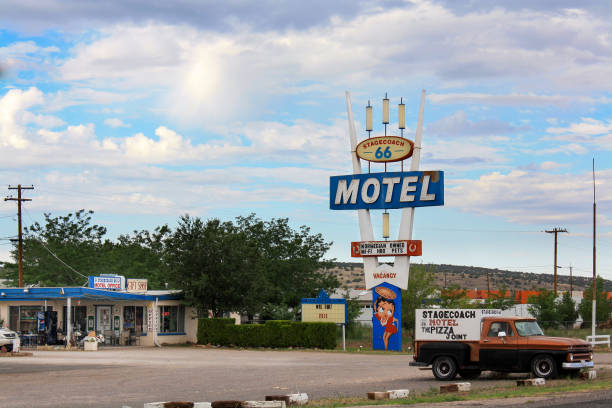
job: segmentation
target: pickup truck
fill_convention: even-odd
[[[0,327],[0,351],[3,351],[3,349],[9,352],[13,350],[13,343],[18,337],[17,333],[7,328]]]
[[[431,365],[434,376],[439,380],[453,380],[458,373],[463,379],[476,379],[484,370],[506,372],[531,372],[537,378],[554,378],[560,373],[569,373],[594,366],[592,344],[579,339],[552,337],[545,337],[535,318],[515,317],[503,317],[500,310],[442,309],[418,309],[415,331],[414,361],[409,365],[425,367]]]

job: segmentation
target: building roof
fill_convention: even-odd
[[[0,302],[5,301],[13,301],[17,300],[22,301],[51,300],[71,298],[76,299],[127,301],[132,301],[139,300],[143,301],[166,300],[179,300],[183,298],[182,292],[175,290],[159,290],[136,293],[109,290],[95,289],[83,287],[33,287],[31,288],[4,288],[0,289]]]

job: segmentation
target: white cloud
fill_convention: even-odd
[[[131,126],[129,124],[125,124],[121,119],[117,118],[108,118],[103,121],[108,127],[116,128],[124,127],[127,128]]]
[[[532,93],[520,94],[501,94],[497,95],[493,94],[473,93],[467,92],[465,93],[448,93],[444,94],[436,93],[432,93],[428,95],[428,100],[437,104],[478,104],[521,107],[526,106],[549,106],[566,107],[569,105],[578,103],[583,104],[592,104],[611,103],[610,98],[604,97],[579,96],[571,95],[540,95]]]
[[[582,123],[573,123],[566,127],[562,127],[548,128],[546,132],[554,134],[569,134],[573,136],[587,136],[600,135],[612,131],[612,121],[605,123],[599,120],[591,118],[582,118]]]
[[[26,110],[43,102],[43,95],[41,91],[33,87],[25,91],[14,89],[9,90],[0,100],[0,145],[4,147],[9,147],[17,149],[22,149],[28,147],[29,143],[25,135],[27,122],[34,122],[35,117]]]
[[[288,92],[324,92],[333,94],[344,88],[369,86],[411,86],[405,79],[412,76],[414,83],[466,82],[476,78],[485,86],[490,83],[501,89],[518,89],[512,93],[495,95],[469,92],[430,95],[429,99],[436,103],[475,103],[511,106],[566,106],[573,103],[606,103],[610,99],[596,94],[612,86],[612,58],[608,41],[602,34],[612,29],[610,21],[597,15],[567,11],[549,12],[525,9],[514,11],[496,9],[458,14],[440,4],[422,1],[403,8],[377,8],[354,18],[334,18],[325,26],[315,26],[304,30],[258,31],[251,26],[238,24],[232,31],[222,32],[153,22],[143,25],[119,24],[102,29],[100,38],[77,46],[59,69],[62,81],[77,81],[95,88],[106,86],[133,92],[161,92],[156,99],[159,109],[174,119],[193,124],[212,126],[231,119],[248,120],[250,115],[264,111],[268,99],[284,95]],[[534,89],[529,94],[520,89]],[[582,96],[587,91],[595,95]]]
[[[445,195],[445,205],[469,212],[501,217],[511,222],[522,224],[548,225],[561,222],[565,225],[588,225],[592,219],[592,175],[588,172],[580,174],[552,174],[541,171],[514,170],[507,173],[493,172],[482,176],[475,180],[461,179],[452,181],[452,185],[447,188]],[[599,193],[598,205],[604,214],[612,203],[612,190],[606,187],[612,182],[612,171],[597,171],[598,189]]]

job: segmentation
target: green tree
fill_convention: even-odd
[[[558,310],[557,307],[556,297],[554,292],[545,289],[541,289],[539,294],[528,297],[528,310],[538,321],[541,326],[545,328],[555,327],[558,326],[562,319],[561,315]]]
[[[452,285],[447,288],[439,290],[440,307],[444,309],[458,309],[473,308],[476,306],[468,296],[466,291],[462,289],[457,285]]]
[[[482,308],[491,309],[495,309],[506,310],[514,306],[515,302],[510,291],[508,290],[506,286],[502,286],[499,291],[491,292],[488,297],[481,305]]]
[[[432,304],[436,288],[434,284],[434,270],[432,265],[425,265],[411,264],[408,285],[408,289],[402,291],[402,324],[404,328],[411,337],[414,337],[415,321],[415,310],[421,308],[426,308]]]
[[[164,259],[170,272],[168,276],[172,286],[183,290],[186,301],[204,313],[211,312],[216,317],[220,317],[227,312],[251,312],[260,308],[263,304],[260,294],[256,289],[259,277],[256,269],[257,257],[257,247],[247,236],[230,222],[222,222],[217,219],[203,220],[186,215],[181,217],[175,231],[170,234],[166,240]]]
[[[604,322],[610,320],[610,316],[612,309],[611,301],[607,298],[607,294],[604,290],[604,281],[601,276],[597,276],[596,283],[596,322]],[[590,287],[584,291],[584,296],[578,308],[579,313],[586,325],[591,325],[592,317],[592,307],[593,295],[592,286],[588,286]]]
[[[168,276],[168,271],[163,260],[165,249],[165,241],[171,232],[167,225],[155,228],[153,233],[145,230],[139,231],[134,231],[132,235],[121,235],[116,242],[107,241],[104,246],[106,251],[108,269],[110,273],[119,273],[129,278],[144,278],[148,279],[148,287],[151,289],[165,289],[165,283],[169,283]]]
[[[347,327],[350,328],[356,324],[355,320],[361,313],[361,305],[357,299],[350,298],[349,293],[349,289],[344,287],[343,292],[343,297],[346,301],[347,315]]]
[[[576,304],[572,298],[570,292],[564,292],[561,299],[557,299],[557,309],[560,315],[560,319],[566,327],[570,327],[574,323],[578,317],[579,313],[576,309]]]
[[[105,259],[102,255],[106,228],[97,224],[91,225],[93,211],[80,210],[65,216],[53,217],[49,213],[44,213],[45,220],[43,224],[35,222],[30,226],[24,227],[23,250],[23,264],[24,284],[30,284],[39,283],[43,286],[61,286],[65,285],[82,286],[86,281],[86,276],[100,273],[105,270]],[[15,284],[18,280],[17,263],[6,263],[5,268],[5,276]],[[11,252],[13,259],[17,259],[17,245]]]
[[[268,221],[263,221],[251,213],[248,217],[236,217],[236,228],[247,237],[250,244],[256,246],[257,258],[255,265],[259,279],[252,284],[257,286],[258,293],[266,304],[283,305],[297,312],[302,298],[307,297],[315,297],[322,288],[332,294],[340,285],[336,277],[330,271],[331,261],[323,258],[331,246],[331,242],[326,242],[321,234],[313,234],[307,226],[301,226],[298,230],[292,229],[287,218],[272,219]]]

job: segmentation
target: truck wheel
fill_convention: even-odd
[[[464,379],[468,380],[469,379],[475,379],[479,377],[481,373],[481,370],[477,369],[470,369],[466,370],[459,370],[458,372],[460,376]]]
[[[442,356],[435,359],[432,365],[432,371],[434,375],[438,380],[447,381],[453,380],[456,376],[457,372],[457,365],[455,361],[452,357]]]
[[[551,356],[547,355],[537,355],[532,361],[531,366],[531,370],[534,376],[545,379],[554,378],[557,376],[557,371],[556,364],[554,360]]]

